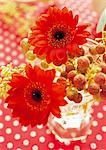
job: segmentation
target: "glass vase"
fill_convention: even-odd
[[[67,100],[68,104],[65,106],[60,107],[61,111],[61,117],[59,118],[55,117],[52,113],[50,116],[47,124],[50,130],[55,136],[55,138],[59,140],[61,142],[68,143],[72,141],[82,140],[86,139],[89,130],[93,119],[92,118],[92,107],[93,101],[92,96],[91,96],[88,94],[83,94],[83,99],[81,103],[75,103],[71,101]]]

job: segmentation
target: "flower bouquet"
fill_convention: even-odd
[[[19,119],[20,124],[26,126],[31,125],[31,127],[42,124],[45,125],[47,124],[49,128],[58,140],[62,142],[70,141],[74,140],[78,140],[86,138],[88,129],[89,129],[92,119],[92,106],[95,101],[100,101],[106,99],[106,44],[105,31],[103,34],[104,37],[98,40],[93,40],[89,38],[90,34],[87,30],[88,24],[78,24],[78,15],[73,16],[73,12],[66,8],[60,9],[54,6],[48,8],[45,12],[40,15],[34,25],[31,29],[29,33],[27,38],[23,39],[21,42],[22,51],[25,55],[27,59],[27,63],[19,66],[14,66],[10,64],[1,67],[0,90],[0,97],[4,98],[6,103],[8,103],[8,108],[12,109],[12,115]]]

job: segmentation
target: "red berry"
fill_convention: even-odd
[[[79,58],[77,62],[77,66],[78,70],[82,73],[85,73],[87,70],[89,66],[90,62],[88,58],[84,56],[83,56]]]
[[[94,80],[97,84],[101,85],[105,84],[106,79],[106,75],[104,73],[100,72],[96,74],[94,78]]]
[[[103,56],[103,60],[106,64],[106,52]]]
[[[96,49],[96,48],[97,47],[93,46],[89,48],[89,52],[93,55],[96,55],[97,54]]]
[[[73,80],[76,75],[76,72],[75,71],[71,71],[67,74],[67,78],[73,83]]]
[[[73,70],[75,70],[75,68],[73,64],[71,63],[69,64],[67,64],[66,67],[66,71],[67,73]]]
[[[97,95],[99,93],[100,89],[99,85],[95,83],[92,83],[88,88],[88,92],[92,95]]]
[[[68,88],[66,92],[66,94],[68,98],[70,101],[75,101],[73,100],[77,99],[78,95],[78,93],[77,89],[73,88]]]
[[[101,66],[102,70],[101,70],[105,75],[106,73],[106,64],[105,64]]]
[[[86,83],[86,79],[84,75],[80,74],[79,74],[75,76],[73,82],[74,82],[74,86],[79,90],[83,90],[84,87]]]
[[[66,86],[66,79],[67,78],[61,77],[57,79],[57,82]]]
[[[74,99],[75,104],[76,103],[80,103],[82,101],[82,97],[83,98],[81,93],[78,93],[78,97]]]
[[[61,76],[65,78],[67,78],[67,73],[68,72],[64,71],[62,73],[61,71]]]
[[[99,54],[103,54],[105,51],[105,46],[101,44],[99,45],[97,45],[96,48],[96,52]]]

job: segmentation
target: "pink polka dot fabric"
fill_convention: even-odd
[[[5,104],[3,100],[0,100],[0,150],[106,150],[106,117],[105,119],[106,113],[106,101],[102,102],[99,105],[96,101],[94,108],[93,116],[94,120],[93,120],[91,129],[88,131],[89,135],[87,139],[85,140],[69,143],[67,143],[63,144],[56,140],[54,136],[55,135],[52,135],[47,127],[39,126],[32,128],[29,125],[28,127],[20,126],[19,122],[17,119],[13,119],[11,115],[11,110],[7,109],[7,104]],[[16,28],[15,30],[14,27],[10,27],[2,22],[1,20],[0,23],[0,66],[5,65],[11,62],[13,62],[14,65],[18,65],[24,63],[25,61],[24,55],[21,53],[21,49],[19,45],[21,39],[16,32]],[[57,1],[58,5],[65,6],[65,5],[69,8],[73,8],[74,12],[80,14],[80,21],[83,22],[88,22],[92,23],[92,27],[94,27],[97,20],[97,14],[89,8],[90,6],[90,0],[80,0],[76,2],[75,0],[59,0],[61,1]]]

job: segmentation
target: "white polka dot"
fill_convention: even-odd
[[[24,55],[22,54],[21,54],[17,57],[20,59],[24,59]]]
[[[0,136],[0,143],[4,142],[4,140],[5,140],[3,136]]]
[[[45,141],[45,137],[41,136],[40,138],[39,136],[39,141],[42,143],[46,142]]]
[[[36,132],[35,131],[31,131],[30,134],[31,137],[35,137],[36,136]]]
[[[4,61],[0,61],[0,66],[4,66],[5,64],[5,62]]]
[[[7,109],[8,104],[6,103],[4,103],[4,108]]]
[[[13,122],[13,126],[18,126],[19,125],[19,121],[18,120],[14,120]]]
[[[11,56],[7,56],[6,59],[6,61],[11,61],[12,60]]]
[[[91,135],[92,134],[92,130],[90,128],[87,132],[88,135]]]
[[[10,115],[6,115],[5,117],[5,121],[10,121],[11,120],[11,116]]]
[[[4,124],[2,123],[0,123],[0,128],[1,130],[4,126]]]
[[[95,119],[92,123],[92,124],[95,128],[98,124],[98,123]]]
[[[17,51],[13,51],[11,52],[12,56],[16,56],[17,55]]]
[[[106,105],[104,105],[103,108],[104,111],[106,111]]]
[[[99,112],[97,113],[97,117],[101,119],[102,117],[103,119],[103,113]]]
[[[6,57],[4,56],[6,55],[2,52],[0,52],[0,58]]]
[[[16,38],[14,34],[12,34],[8,37],[13,40],[14,39]]]
[[[3,37],[1,35],[0,37],[0,41],[3,41]]]
[[[13,143],[9,142],[8,144],[7,142],[7,147],[8,149],[12,149],[13,147]]]
[[[3,113],[1,109],[0,111],[0,115],[1,117]]]
[[[106,132],[106,126],[102,126],[102,131],[105,132]]]
[[[10,47],[6,47],[5,50],[5,52],[11,52],[11,48]]]
[[[97,134],[96,137],[96,139],[100,141],[101,139],[102,141],[102,135],[101,134]]]
[[[59,148],[58,150],[65,150],[63,148]]]
[[[2,44],[0,44],[0,49],[3,49],[4,47],[4,45]]]
[[[9,39],[5,39],[4,42],[5,44],[9,44],[10,42],[10,40]]]
[[[6,128],[6,132],[7,134],[11,134],[12,133],[12,129],[10,128]]]
[[[25,146],[28,146],[29,144],[29,140],[25,139],[23,142],[24,147]]]
[[[49,148],[52,149],[54,148],[54,143],[50,142],[48,145]]]
[[[11,48],[12,46],[13,48],[17,46],[18,45],[14,42],[12,42],[11,44]]]
[[[22,126],[21,130],[24,132],[26,132],[28,129],[28,127]]]
[[[14,65],[18,65],[19,63],[20,62],[16,59],[14,59],[13,62]]]
[[[21,137],[21,135],[17,133],[14,135],[14,138],[15,140],[19,140]]]
[[[91,143],[90,145],[92,149],[96,149],[96,143]]]
[[[37,125],[38,130],[39,129],[42,129],[43,127],[43,125]]]
[[[37,145],[34,145],[32,148],[32,150],[38,150],[39,149]]]
[[[74,150],[80,150],[80,146],[76,146],[78,145],[74,146]]]
[[[9,36],[9,32],[7,31],[5,31],[4,34],[4,36],[7,36],[5,37]]]

